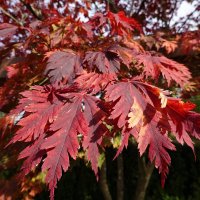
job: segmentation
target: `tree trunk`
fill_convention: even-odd
[[[117,200],[123,200],[124,198],[124,172],[123,159],[123,155],[121,152],[117,158]]]
[[[105,160],[101,168],[100,173],[100,181],[99,179],[100,188],[103,194],[104,198],[104,200],[112,200],[112,199],[109,189],[107,181],[107,171],[106,164],[106,160]]]
[[[154,168],[154,165],[150,163],[146,164],[144,156],[143,158],[142,158],[138,156],[138,161],[139,175],[137,183],[137,185],[135,193],[133,200],[143,200],[145,199],[146,191],[147,188]]]

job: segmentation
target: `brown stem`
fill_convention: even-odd
[[[138,163],[139,171],[139,175],[137,183],[137,185],[134,197],[133,199],[136,200],[144,200],[145,198],[147,188],[153,171],[154,167],[154,165],[150,163],[146,164],[144,157],[142,158],[138,156]]]
[[[28,3],[27,4],[24,0],[20,0],[20,1],[31,13],[36,19],[41,20],[42,20],[42,16],[38,14],[37,13],[33,7]]]
[[[138,9],[136,14],[139,15],[140,11],[145,8],[145,6],[146,0],[143,0],[140,5],[139,9]]]
[[[117,179],[117,200],[123,200],[124,198],[124,171],[123,158],[123,154],[121,153],[117,158],[117,176],[118,174]]]
[[[112,199],[109,189],[107,181],[107,171],[106,164],[106,160],[105,160],[101,168],[100,173],[100,181],[99,179],[100,188],[103,194],[105,200],[112,200]]]
[[[18,24],[21,26],[23,26],[23,23],[18,20],[12,15],[5,10],[1,7],[0,6],[0,11],[6,15],[13,20]]]

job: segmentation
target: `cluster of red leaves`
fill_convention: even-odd
[[[66,171],[70,165],[70,158],[76,159],[79,149],[84,150],[97,177],[98,175],[98,165],[99,149],[104,150],[104,139],[116,136],[108,130],[107,125],[114,126],[116,131],[121,131],[121,145],[116,156],[128,145],[129,136],[133,136],[138,144],[138,148],[141,156],[148,150],[149,160],[155,164],[162,176],[162,185],[165,180],[171,160],[167,150],[176,150],[170,138],[172,134],[180,144],[187,143],[193,150],[193,143],[191,137],[200,138],[200,115],[191,111],[195,106],[190,103],[185,103],[179,99],[169,97],[168,93],[150,84],[156,84],[163,78],[162,86],[178,83],[182,87],[188,82],[191,76],[189,71],[185,66],[153,52],[147,52],[137,42],[132,39],[134,30],[142,31],[140,25],[133,19],[128,18],[121,12],[116,14],[109,12],[105,15],[98,13],[88,23],[77,22],[70,17],[64,18],[55,17],[46,22],[34,22],[27,27],[28,35],[23,45],[25,50],[29,50],[32,55],[36,55],[40,58],[36,62],[30,59],[26,60],[26,66],[31,68],[22,75],[19,70],[10,76],[1,90],[5,90],[6,84],[16,76],[21,74],[23,83],[17,86],[28,86],[28,82],[37,75],[38,80],[32,83],[34,86],[20,93],[19,104],[8,114],[17,124],[16,131],[9,144],[20,142],[27,143],[27,147],[19,154],[19,159],[24,159],[20,174],[22,178],[41,163],[41,170],[47,173],[46,180],[49,186],[51,199],[54,199],[54,190],[62,174],[62,170]],[[13,25],[3,24],[0,31],[0,37],[11,36],[19,29]],[[15,70],[12,65],[9,69],[9,74]],[[43,75],[33,73],[42,71]],[[46,76],[49,80],[43,81]]]

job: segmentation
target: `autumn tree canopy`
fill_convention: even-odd
[[[171,26],[170,21],[182,1],[150,1],[146,0],[136,1],[45,1],[29,0],[9,1],[3,0],[0,5],[0,30],[1,46],[0,50],[1,66],[0,108],[3,116],[1,120],[2,139],[1,148],[10,148],[21,143],[17,151],[18,160],[24,160],[18,175],[22,179],[36,167],[46,174],[46,179],[50,192],[50,198],[54,199],[54,191],[64,171],[68,170],[71,158],[76,160],[80,151],[84,152],[98,180],[98,162],[101,152],[105,151],[107,146],[112,146],[115,136],[120,134],[120,143],[115,158],[127,147],[130,139],[136,141],[140,156],[147,152],[149,160],[154,164],[161,176],[163,186],[171,163],[169,152],[177,150],[173,141],[188,145],[194,151],[194,138],[200,140],[200,114],[194,112],[195,104],[179,99],[180,91],[188,91],[194,89],[191,72],[186,66],[170,58],[174,55],[199,54],[199,31],[197,25],[198,20],[195,11]],[[200,8],[197,1],[194,6],[197,12]]]

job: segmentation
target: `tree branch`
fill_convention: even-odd
[[[109,189],[107,181],[107,171],[106,164],[106,160],[105,160],[101,168],[100,173],[100,178],[99,182],[100,184],[100,188],[103,194],[105,200],[112,200],[112,199]]]
[[[139,174],[138,178],[137,185],[133,200],[144,200],[145,198],[147,188],[153,171],[154,167],[155,166],[151,163],[146,164],[146,163],[143,156],[142,159],[139,155],[138,158],[138,162]]]
[[[38,14],[37,13],[33,7],[29,4],[24,1],[25,0],[20,0],[20,1],[32,14],[36,19],[41,20],[42,20],[42,16]]]
[[[14,21],[21,26],[23,26],[23,23],[15,18],[14,16],[9,13],[1,7],[0,8],[0,12],[1,10],[3,14],[4,14],[10,18]]]
[[[143,0],[141,3],[139,8],[136,14],[137,15],[139,15],[140,11],[144,8],[146,0]]]

